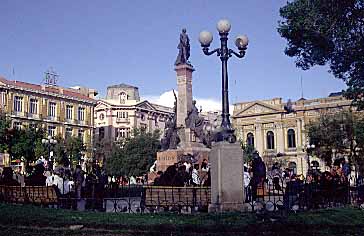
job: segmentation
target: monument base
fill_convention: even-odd
[[[164,172],[167,168],[167,167],[179,162],[182,161],[183,157],[189,154],[193,156],[195,158],[194,163],[198,164],[201,166],[203,159],[209,160],[209,154],[210,150],[209,148],[192,146],[187,146],[187,147],[175,149],[173,150],[168,150],[160,152],[157,153],[157,171],[162,171]]]
[[[209,207],[209,212],[219,212],[240,211],[244,211],[244,198],[243,175],[243,151],[238,143],[218,142],[213,144],[209,156],[211,176],[211,203]]]

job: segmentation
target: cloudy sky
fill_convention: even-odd
[[[287,42],[280,37],[276,30],[279,19],[279,8],[285,4],[287,0],[238,0],[234,1],[196,0],[173,1],[167,0],[103,1],[75,0],[50,1],[0,0],[1,53],[0,62],[0,75],[12,80],[20,80],[32,83],[41,83],[45,72],[49,67],[53,67],[60,76],[59,84],[66,87],[78,85],[96,88],[103,97],[108,85],[126,83],[139,87],[141,97],[169,105],[172,99],[170,90],[176,89],[176,77],[174,69],[174,62],[178,53],[177,46],[181,29],[186,27],[191,43],[191,62],[196,70],[193,75],[193,93],[203,110],[213,110],[220,107],[221,93],[221,61],[215,56],[204,56],[197,39],[200,31],[209,29],[215,37],[211,47],[218,47],[218,37],[216,29],[216,22],[223,17],[229,19],[232,25],[229,46],[234,49],[233,39],[239,34],[247,34],[250,41],[245,59],[231,58],[229,62],[230,96],[230,103],[277,97],[295,100],[300,98],[302,92],[300,78],[303,82],[303,93],[306,98],[326,97],[330,92],[340,91],[345,87],[343,82],[333,78],[326,67],[318,67],[308,71],[303,71],[295,67],[293,59],[283,54]]]

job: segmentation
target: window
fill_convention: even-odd
[[[71,105],[67,105],[66,108],[66,119],[68,120],[72,120],[73,116],[73,106]]]
[[[100,127],[102,128],[99,128],[99,140],[100,140],[104,139],[105,135],[105,131],[104,127]]]
[[[48,115],[50,117],[55,117],[56,115],[56,103],[52,102],[49,102],[49,106]]]
[[[119,111],[117,113],[117,118],[128,118],[128,112],[124,112],[123,110],[123,112]]]
[[[311,165],[312,168],[317,170],[317,168],[318,170],[320,166],[318,161],[313,161],[312,160]]]
[[[78,110],[78,120],[80,121],[84,121],[85,117],[85,113],[84,115],[85,111],[85,108],[83,107],[79,107]]]
[[[38,112],[38,101],[35,99],[30,99],[30,103],[29,112],[32,114],[37,114]]]
[[[288,167],[291,173],[292,174],[296,175],[297,173],[297,166],[295,162],[289,162]]]
[[[71,137],[73,133],[73,129],[71,127],[67,127],[66,130],[65,137],[67,138]]]
[[[293,129],[289,129],[287,132],[288,144],[288,148],[295,148],[296,146],[295,135],[295,131]]]
[[[48,126],[48,136],[54,137],[56,134],[56,127],[54,126]]]
[[[121,104],[125,104],[125,102],[127,99],[127,94],[125,92],[121,92],[119,95],[120,102]]]
[[[274,133],[272,131],[268,131],[267,134],[267,138],[266,136],[267,142],[267,149],[270,149],[271,150],[275,148],[274,145]]]
[[[6,105],[6,93],[5,92],[1,92],[0,102],[0,106],[3,107]]]
[[[22,112],[23,97],[17,96],[15,96],[14,99],[14,111],[17,112]]]
[[[84,137],[84,130],[80,129],[78,131],[78,138],[80,138],[83,143]]]
[[[130,128],[116,128],[115,131],[115,140],[117,141],[121,139],[122,138],[128,138],[130,135]]]
[[[22,126],[22,123],[20,122],[14,122],[13,124],[13,128],[19,130],[21,130]]]
[[[247,145],[252,146],[254,146],[254,135],[252,133],[248,133],[247,136],[247,140],[246,141]]]

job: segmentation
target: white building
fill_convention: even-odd
[[[124,84],[120,84],[107,87],[107,94],[105,99],[98,100],[95,112],[96,139],[100,140],[116,141],[122,138],[128,137],[134,128],[143,128],[151,132],[158,129],[163,133],[165,122],[169,116],[173,115],[173,109],[171,108],[151,103],[147,101],[140,101],[139,91],[137,87]]]

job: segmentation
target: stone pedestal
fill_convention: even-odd
[[[162,171],[164,172],[167,168],[168,167],[180,161],[180,159],[183,154],[183,150],[179,150],[175,149],[177,150],[168,150],[160,152],[157,152],[157,171]]]
[[[178,128],[183,127],[185,127],[185,120],[189,111],[191,110],[192,104],[192,73],[195,69],[190,65],[186,64],[182,64],[175,67],[175,69],[177,76],[178,97],[177,106],[177,126]],[[181,140],[182,142],[185,140]]]
[[[244,211],[244,199],[243,176],[243,152],[239,144],[237,143],[232,144],[227,142],[219,142],[217,143],[213,143],[211,151],[210,150],[209,160],[211,167],[211,203],[209,207],[209,212]]]
[[[189,146],[182,149],[168,150],[160,152],[157,153],[157,171],[163,171],[163,172],[170,166],[181,161],[184,155],[190,154],[196,158],[195,162],[197,165],[197,163],[201,166],[203,159],[209,160],[209,154],[210,150],[209,148],[193,146]]]

